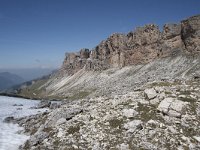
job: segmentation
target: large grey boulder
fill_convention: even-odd
[[[47,100],[44,100],[40,101],[40,102],[37,106],[36,108],[41,109],[39,108],[43,108],[50,107],[51,103],[51,102]]]
[[[53,126],[57,124],[61,124],[65,122],[63,120],[65,119],[67,121],[71,119],[75,116],[83,111],[83,109],[79,107],[71,108],[67,108],[64,107],[56,109],[49,114],[49,120],[47,121],[47,125],[49,126]],[[62,119],[62,120],[59,119],[63,118]]]
[[[159,111],[171,117],[177,117],[177,118],[181,117],[181,115],[185,112],[183,111],[187,108],[188,102],[184,102],[180,100],[177,100],[173,98],[166,98],[162,101],[161,101],[157,109]]]

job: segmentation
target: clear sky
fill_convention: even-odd
[[[63,60],[65,52],[76,51],[82,48],[94,48],[101,40],[105,39],[114,32],[122,32],[126,33],[136,27],[149,23],[155,23],[161,26],[165,23],[175,23],[190,16],[200,14],[200,0],[0,0],[0,68],[21,68],[44,67],[52,67],[54,68],[60,66]]]

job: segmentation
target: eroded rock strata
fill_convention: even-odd
[[[158,26],[153,24],[146,25],[143,27],[139,27],[132,31],[127,34],[119,34],[117,33],[112,35],[98,45],[92,50],[86,49],[81,49],[80,52],[74,53],[67,53],[61,70],[70,75],[78,71],[82,68],[85,67],[90,70],[101,70],[110,68],[115,67],[122,67],[130,65],[145,64],[150,62],[158,58],[161,58],[169,56],[173,56],[182,53],[182,54],[186,53],[195,54],[199,52],[200,50],[199,44],[200,40],[200,16],[195,16],[183,21],[179,24],[168,24],[164,25],[162,33]]]

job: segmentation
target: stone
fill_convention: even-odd
[[[166,98],[166,94],[163,92],[159,94],[158,97],[159,100],[164,100],[162,99]]]
[[[133,109],[124,109],[123,111],[123,115],[128,118],[132,118],[136,116],[138,113],[138,112]]]
[[[43,142],[42,141],[46,139],[48,137],[48,133],[41,131],[43,132],[38,132],[35,134],[34,135],[29,141],[30,143],[30,145],[34,146],[39,144]]]
[[[15,104],[12,106],[23,106],[23,104]]]
[[[193,136],[193,137],[196,141],[200,142],[200,137],[198,136]]]
[[[4,120],[5,123],[10,123],[14,121],[16,119],[12,116],[8,117],[7,116]]]
[[[179,95],[178,98],[186,98],[186,95]]]
[[[55,109],[60,107],[60,104],[56,103],[51,103],[49,107],[51,109]]]
[[[157,95],[157,91],[156,93],[155,89],[151,88],[152,89],[145,89],[144,93],[146,98],[149,100],[150,100],[156,97]]]
[[[124,126],[125,129],[128,130],[127,132],[133,133],[137,130],[141,130],[143,128],[142,125],[142,121],[140,120],[133,120],[133,121],[126,123]]]
[[[59,130],[57,134],[58,139],[59,138],[63,136],[64,134],[64,132],[60,127]]]
[[[124,143],[123,142],[120,146],[120,150],[129,150],[129,145]]]
[[[43,108],[50,107],[51,103],[51,102],[47,100],[44,100],[40,101],[40,102],[37,106],[36,108],[41,109],[39,108]]]
[[[172,117],[176,117],[180,118],[186,108],[188,104],[188,102],[185,102],[171,98],[165,98],[159,105],[157,109],[161,112]]]
[[[174,100],[173,98],[166,98],[162,101],[161,101],[157,109],[161,112],[165,113],[166,115],[168,113],[169,109],[169,108],[171,104]]]
[[[151,121],[150,119],[147,123],[147,125],[152,125],[150,126],[154,125],[155,126],[159,123],[156,121],[151,119]]]
[[[188,102],[184,102],[180,100],[177,100],[173,101],[170,107],[170,109],[174,110],[174,111],[182,113],[186,107],[189,103]]]
[[[60,118],[56,123],[56,125],[58,125],[62,124],[66,122],[66,118]]]
[[[48,125],[53,126],[56,124],[59,119],[61,119],[61,122],[64,122],[64,119],[67,121],[72,119],[74,116],[76,116],[77,114],[80,114],[81,112],[83,112],[83,109],[79,107],[74,107],[74,108],[72,107],[72,108],[58,108],[58,109],[56,109],[49,114],[49,120],[48,120],[48,123],[47,123]],[[61,118],[64,118],[64,119],[61,119]],[[59,123],[59,122],[58,122]]]
[[[177,130],[172,126],[168,126],[169,131],[174,134],[178,133],[177,132]]]
[[[151,103],[149,104],[155,105],[159,104],[160,100],[157,98],[155,98],[149,101]]]

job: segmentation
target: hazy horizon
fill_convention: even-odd
[[[34,79],[39,78],[45,75],[47,75],[51,73],[55,70],[59,68],[16,68],[10,69],[12,68],[6,69],[1,69],[0,67],[0,73],[7,72],[17,75],[21,77],[26,81],[28,81]]]
[[[89,0],[68,0],[70,1],[60,0],[56,1],[52,0],[37,0],[33,1],[21,0],[0,0],[0,7],[0,68],[9,69],[14,68],[18,69],[23,68],[46,68],[48,69],[60,67],[63,61],[66,52],[77,51],[82,48],[93,48],[103,40],[107,38],[110,34],[118,32],[126,33],[139,26],[142,26],[149,23],[154,23],[160,26],[160,29],[166,23],[177,23],[182,20],[194,15],[200,14],[200,1],[194,0],[161,1],[157,0],[148,1],[144,0],[127,0],[123,1],[119,0],[111,0],[107,1],[103,0],[99,1]]]

